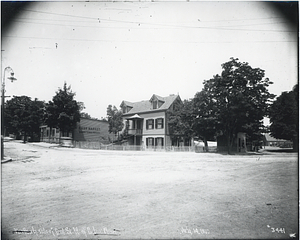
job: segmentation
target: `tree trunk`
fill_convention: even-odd
[[[292,139],[293,143],[293,149],[294,151],[298,151],[299,149],[299,142],[298,137],[295,137]]]
[[[49,143],[52,143],[51,139],[52,127],[50,127],[49,139]]]
[[[232,139],[233,139],[231,135],[229,133],[227,139],[228,154],[231,154],[232,152]]]
[[[230,142],[230,138],[228,135],[227,140],[227,148],[228,154],[231,154],[231,149]]]
[[[207,139],[205,138],[204,137],[203,141],[205,145],[205,152],[209,152]]]
[[[27,134],[25,130],[24,132],[24,136],[23,143],[26,143]]]

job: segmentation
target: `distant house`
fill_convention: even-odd
[[[86,141],[93,142],[99,142],[105,144],[107,144],[111,142],[114,136],[108,132],[109,126],[108,122],[103,120],[98,120],[86,118],[81,117],[79,122],[73,132],[69,132],[69,137],[73,139],[73,141],[78,142]],[[40,126],[41,132],[40,141],[45,142],[56,143],[60,143],[60,133],[59,129],[55,128],[50,129],[47,125]]]
[[[127,131],[127,145],[140,146],[147,149],[162,149],[169,146],[178,145],[177,143],[172,142],[168,126],[168,116],[167,111],[173,107],[177,103],[181,104],[182,102],[179,95],[170,95],[166,97],[162,97],[155,94],[153,94],[150,100],[136,102],[122,101],[120,106],[123,113],[124,127],[123,131]]]
[[[292,142],[287,140],[281,139],[277,139],[271,136],[271,135],[267,133],[265,134],[264,134],[263,138],[264,146],[269,146],[286,147],[291,147],[292,143]]]
[[[231,150],[232,152],[243,153],[247,152],[246,133],[240,132],[239,132],[234,140],[233,145]],[[217,137],[217,148],[218,152],[227,152],[228,150],[228,139],[223,135]]]
[[[40,142],[57,143],[59,143],[60,139],[60,132],[58,128],[50,128],[50,127],[46,125],[42,125],[41,127],[40,125]]]

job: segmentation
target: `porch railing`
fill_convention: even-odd
[[[128,134],[133,135],[142,135],[142,129],[128,129]]]

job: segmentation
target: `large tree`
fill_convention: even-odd
[[[211,117],[214,119],[216,128],[218,135],[224,139],[227,143],[228,152],[230,153],[235,138],[238,132],[245,132],[251,136],[260,132],[263,127],[263,117],[267,115],[267,111],[271,100],[275,96],[268,92],[268,86],[273,83],[268,78],[264,78],[264,70],[257,68],[253,68],[246,62],[239,62],[238,59],[232,58],[229,61],[221,65],[223,69],[221,75],[215,75],[212,79],[204,81],[203,95],[209,99],[210,103],[206,112],[210,114],[206,117]]]
[[[207,92],[203,91],[196,93],[193,100],[193,112],[195,117],[194,120],[193,128],[195,132],[195,135],[199,138],[204,142],[206,151],[208,151],[208,145],[207,141],[211,140],[215,140],[216,135],[217,131],[218,123],[216,115],[214,114],[217,110],[215,105],[213,101],[207,94]]]
[[[298,139],[299,135],[299,87],[298,83],[291,92],[284,92],[275,100],[271,106],[269,113],[270,121],[270,131],[272,136],[276,138],[289,140],[293,141],[293,146],[294,150],[298,150],[299,145],[298,147],[299,141]]]
[[[122,115],[122,111],[118,110],[115,106],[109,105],[107,108],[107,117],[109,125],[109,133],[111,133],[118,134],[118,139],[119,141],[119,132],[123,129],[124,125]]]
[[[69,136],[69,133],[73,131],[76,127],[76,125],[80,120],[80,111],[82,108],[82,104],[78,102],[74,99],[75,95],[71,90],[71,86],[67,87],[65,82],[63,88],[58,90],[52,100],[47,104],[46,109],[46,113],[45,122],[50,128],[57,127],[60,129],[60,133],[63,136]]]
[[[11,100],[7,101],[5,105],[5,110],[4,119],[5,127],[9,133],[14,133],[17,137],[23,135],[24,139],[24,143],[26,141],[28,136],[30,136],[31,140],[38,140],[40,132],[40,128],[39,128],[42,123],[44,114],[44,102],[37,99],[36,98],[33,102],[30,97],[26,96],[14,96]]]

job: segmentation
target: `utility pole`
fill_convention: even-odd
[[[5,92],[5,88],[6,72],[10,72],[10,77],[7,77],[7,79],[11,80],[12,83],[14,80],[18,80],[14,77],[14,73],[12,68],[10,67],[6,67],[4,70],[2,82],[2,91],[1,108],[1,160],[5,159],[4,158],[4,142],[3,144],[4,138],[4,128],[5,130],[4,121],[4,114]]]

